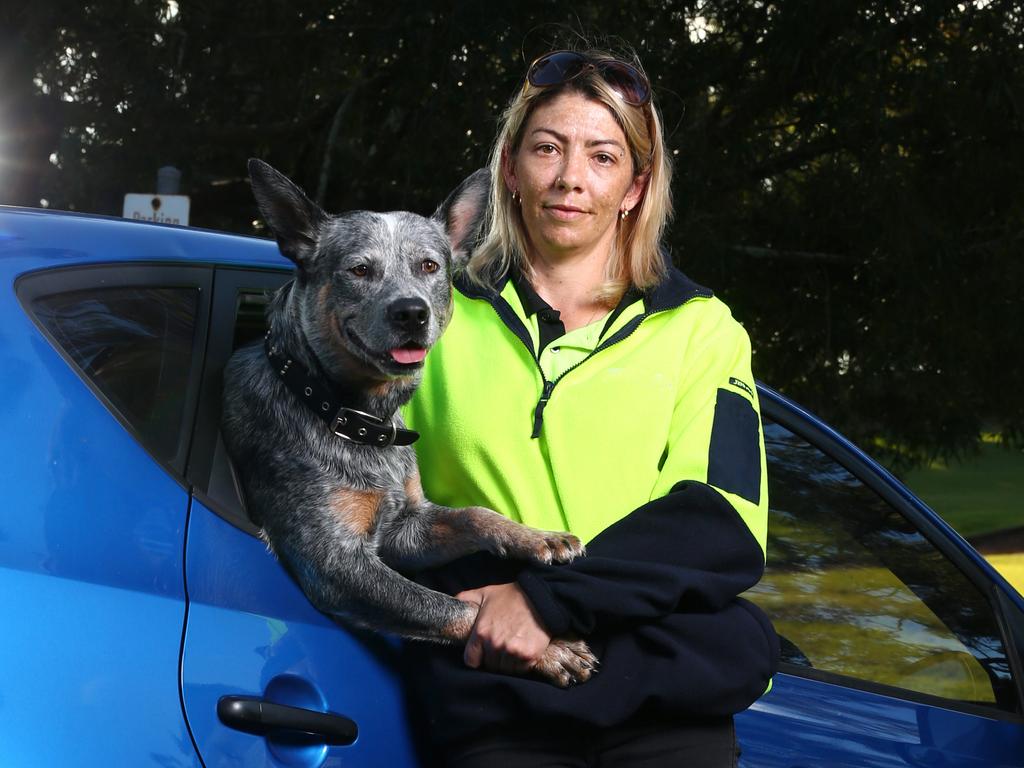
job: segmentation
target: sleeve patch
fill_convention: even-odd
[[[759,436],[760,425],[757,414],[750,402],[740,394],[720,388],[717,397],[710,443],[707,482],[725,491],[735,494],[756,504],[760,502],[761,468],[760,463]]]
[[[754,392],[750,386],[741,380],[731,376],[728,383],[746,392],[753,398],[754,396]]]

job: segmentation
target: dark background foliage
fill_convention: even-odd
[[[247,157],[261,156],[298,181],[330,211],[357,208],[431,210],[463,176],[484,163],[498,114],[521,81],[527,60],[580,29],[634,47],[651,75],[676,163],[676,218],[668,241],[679,267],[723,296],[753,336],[757,376],[791,395],[897,466],[972,450],[982,430],[1000,432],[1010,446],[1024,443],[1021,245],[1024,234],[1024,10],[1019,2],[905,0],[627,0],[570,4],[537,0],[452,0],[425,5],[385,0],[203,2],[156,0],[52,2],[0,6],[0,203],[119,214],[124,193],[153,191],[156,168],[169,163],[184,171],[183,192],[192,196],[192,225],[251,233],[259,228],[244,172]]]

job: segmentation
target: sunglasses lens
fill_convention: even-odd
[[[534,63],[528,72],[528,79],[531,85],[538,87],[544,87],[559,84],[571,79],[578,74],[586,63],[585,59],[577,53],[566,51],[560,51],[543,56]]]
[[[594,67],[611,87],[622,97],[625,102],[633,106],[643,106],[650,100],[651,94],[650,85],[646,77],[636,68],[626,63],[615,60],[592,60],[581,54],[570,51],[556,51],[543,56],[535,61],[528,71],[527,80],[533,87],[547,87],[567,82],[577,76],[587,67]]]
[[[618,61],[608,61],[599,63],[598,68],[606,82],[621,95],[626,103],[635,106],[642,106],[648,102],[651,94],[649,83],[646,78],[640,71],[629,65]]]

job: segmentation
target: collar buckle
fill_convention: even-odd
[[[393,445],[397,437],[397,428],[393,420],[386,421],[372,414],[342,406],[337,412],[331,426],[331,431],[338,437],[347,441],[359,444],[373,445],[377,447],[387,447]]]

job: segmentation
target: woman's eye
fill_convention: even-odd
[[[430,259],[426,259],[422,262],[421,267],[423,272],[429,274],[437,272],[440,267],[437,262]]]
[[[609,165],[615,162],[615,158],[611,155],[606,153],[601,153],[597,155],[596,154],[595,158],[599,164],[605,165]]]
[[[369,267],[365,264],[357,264],[349,269],[350,273],[358,277],[366,277],[369,273]]]
[[[537,151],[542,154],[548,155],[556,153],[556,146],[549,144],[542,144],[537,147]]]

